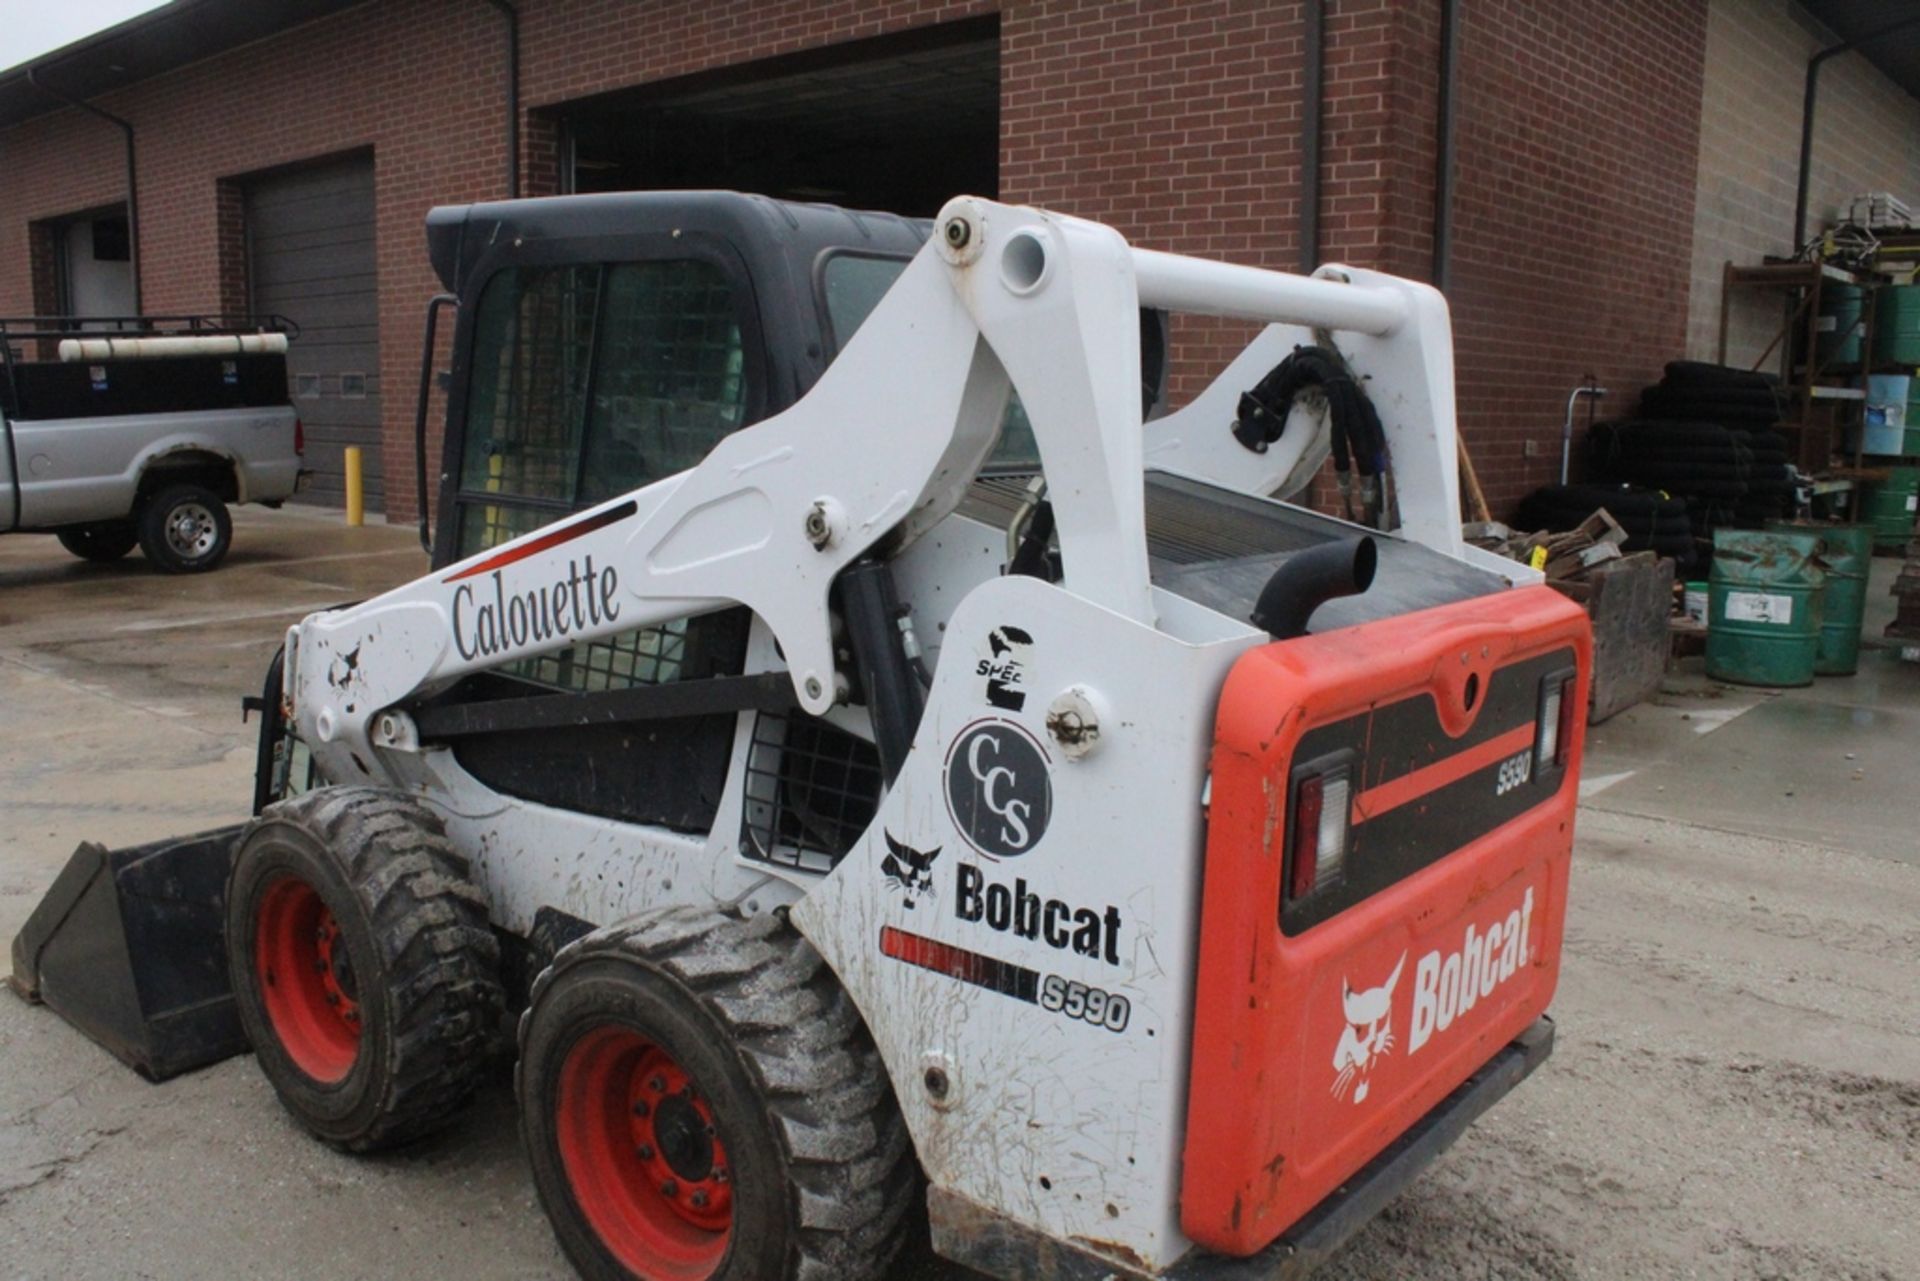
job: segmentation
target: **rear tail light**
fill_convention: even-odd
[[[1565,766],[1575,728],[1574,716],[1578,708],[1575,673],[1556,673],[1547,677],[1542,683],[1536,732],[1534,771],[1536,776]]]
[[[1556,767],[1565,766],[1575,731],[1575,713],[1580,710],[1580,703],[1576,696],[1575,677],[1569,676],[1562,682],[1556,745],[1553,761]]]
[[[1310,765],[1295,774],[1293,803],[1292,862],[1288,890],[1289,899],[1299,900],[1339,877],[1347,848],[1351,797],[1351,767],[1347,761],[1328,766]]]
[[[304,457],[304,427],[301,420],[296,419],[294,431],[294,448],[297,456]]]

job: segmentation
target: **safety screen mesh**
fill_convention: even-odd
[[[477,312],[459,497],[459,554],[469,556],[529,533],[585,505],[613,497],[693,466],[744,420],[746,397],[743,347],[732,287],[724,270],[700,259],[504,269],[489,280]],[[553,655],[506,664],[500,670],[561,691],[596,691],[678,680],[684,675],[690,624],[683,621],[570,647]]]
[[[742,853],[749,858],[812,871],[826,871],[836,865],[874,818],[881,795],[882,779],[878,756],[871,744],[834,726],[807,717],[767,713],[757,716],[746,767]]]
[[[518,676],[559,689],[573,691],[599,691],[670,682],[679,679],[684,668],[689,620],[677,620],[658,628],[637,629],[605,640],[572,647],[552,655],[522,661],[507,669]]]
[[[570,503],[574,502],[601,284],[601,268],[597,265],[498,272],[486,286],[476,319],[466,440],[461,479],[462,489]]]
[[[698,260],[616,265],[608,270],[605,320],[586,447],[581,500],[598,502],[698,464],[721,438],[740,427],[745,409],[744,355],[729,282],[720,268]]]

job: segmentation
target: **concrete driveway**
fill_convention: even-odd
[[[1553,1061],[1481,1124],[1324,1272],[1329,1278],[1907,1277],[1920,1250],[1913,1213],[1920,1191],[1920,670],[1874,650],[1861,677],[1772,697],[1682,677],[1668,694],[1592,732]],[[569,1275],[532,1196],[504,1071],[453,1131],[397,1155],[348,1159],[309,1140],[288,1121],[249,1058],[149,1087],[50,1014],[0,996],[0,1277],[562,1278]],[[314,608],[371,594],[426,568],[411,529],[343,529],[330,514],[240,511],[233,556],[219,573],[191,578],[157,577],[135,556],[114,567],[81,564],[46,538],[0,538],[0,941],[9,941],[79,838],[126,845],[239,820],[250,798],[254,730],[239,721],[239,697],[256,689],[282,628]],[[919,1257],[899,1266],[900,1281],[959,1275]]]

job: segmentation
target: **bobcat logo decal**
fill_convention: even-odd
[[[1394,1044],[1391,1023],[1392,994],[1403,969],[1406,957],[1404,953],[1385,982],[1377,987],[1357,992],[1343,979],[1342,996],[1346,1024],[1333,1056],[1332,1064],[1336,1074],[1332,1086],[1335,1098],[1345,1098],[1351,1088],[1353,1102],[1357,1104],[1367,1097],[1370,1085],[1370,1075],[1376,1060],[1390,1052]]]
[[[925,852],[916,850],[895,838],[889,833],[883,832],[890,851],[883,859],[881,869],[889,885],[901,891],[905,907],[911,909],[915,907],[917,895],[933,893],[932,865],[941,852],[940,846]]]

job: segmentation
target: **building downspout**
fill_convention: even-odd
[[[1806,242],[1812,148],[1820,69],[1828,60],[1920,22],[1920,13],[1817,52],[1807,63],[1803,101],[1803,111],[1794,230],[1791,249],[1797,254]]]
[[[1303,37],[1304,61],[1302,77],[1300,207],[1299,221],[1300,269],[1303,274],[1311,275],[1319,266],[1320,254],[1319,218],[1322,120],[1324,103],[1323,68],[1325,41],[1325,0],[1305,0]]]
[[[1431,283],[1444,294],[1449,279],[1452,235],[1453,185],[1457,86],[1457,56],[1460,15],[1460,0],[1441,0],[1436,132],[1435,199],[1433,218]]]
[[[509,198],[519,198],[520,192],[520,51],[518,10],[510,0],[487,0],[507,21],[507,147],[508,151],[507,186]]]
[[[42,82],[37,77],[37,68],[29,66],[25,75],[29,84],[61,102],[102,119],[118,127],[123,133],[125,158],[126,202],[129,236],[129,262],[136,316],[144,312],[140,253],[140,223],[138,206],[135,132],[130,122],[112,113]]]

